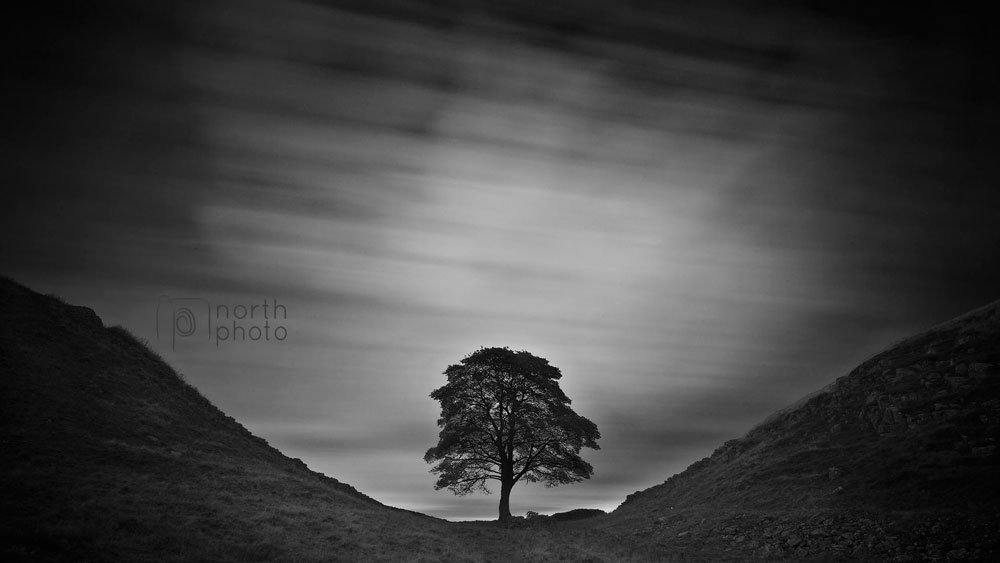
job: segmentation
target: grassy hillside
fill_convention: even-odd
[[[300,460],[287,458],[210,403],[143,344],[121,327],[105,328],[94,312],[32,291],[0,277],[0,468],[0,553],[5,561],[347,561],[578,561],[625,560],[600,541],[589,545],[572,529],[505,529],[489,524],[456,524],[381,505],[345,484],[309,470]]]
[[[823,390],[769,418],[739,439],[727,442],[710,456],[656,487],[631,495],[602,525],[608,529],[631,530],[639,545],[694,552],[712,546],[768,559],[784,557],[908,561],[996,560],[1000,531],[1000,457],[996,448],[1000,430],[1000,302],[974,311],[901,342],[870,359]]]

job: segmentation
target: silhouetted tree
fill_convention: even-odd
[[[439,475],[434,489],[447,488],[459,496],[478,490],[489,493],[486,481],[499,480],[501,493],[498,516],[501,521],[510,521],[509,495],[517,481],[540,482],[548,486],[577,482],[591,477],[594,468],[578,455],[582,447],[598,449],[599,431],[593,422],[575,413],[570,406],[571,401],[559,387],[560,370],[543,359],[524,351],[514,352],[507,348],[482,348],[446,369],[447,384],[431,393],[431,398],[441,402],[442,412],[438,424],[441,428],[438,445],[429,449],[425,455],[425,462],[437,463],[431,471]]]

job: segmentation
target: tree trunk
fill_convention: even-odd
[[[503,468],[501,471],[501,494],[499,506],[499,520],[502,522],[509,522],[512,518],[510,511],[509,503],[510,493],[514,484],[513,479],[513,467],[509,468]]]
[[[499,508],[499,520],[502,522],[509,522],[512,518],[509,506],[509,498],[513,483],[503,482],[501,486],[501,494]]]

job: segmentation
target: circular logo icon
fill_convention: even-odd
[[[175,310],[174,319],[174,330],[175,334],[184,337],[188,337],[192,335],[196,332],[196,319],[191,309],[184,307],[180,307]]]

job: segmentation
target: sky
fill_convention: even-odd
[[[974,14],[899,14],[876,3],[764,2],[751,11],[726,2],[615,6],[598,2],[508,3],[277,2],[190,2],[167,8],[116,3],[37,10],[22,22],[4,110],[1,272],[37,290],[94,309],[107,325],[121,324],[144,339],[215,404],[281,451],[387,504],[449,519],[495,519],[499,494],[459,497],[437,490],[422,454],[437,441],[439,407],[428,394],[445,383],[444,369],[480,347],[505,346],[546,358],[564,373],[561,384],[577,412],[598,424],[601,449],[583,453],[596,471],[588,481],[552,489],[519,483],[511,497],[512,513],[615,508],[628,494],[657,484],[901,338],[1000,297],[1000,199],[994,140],[1000,120],[994,65],[983,52],[988,30]]]

